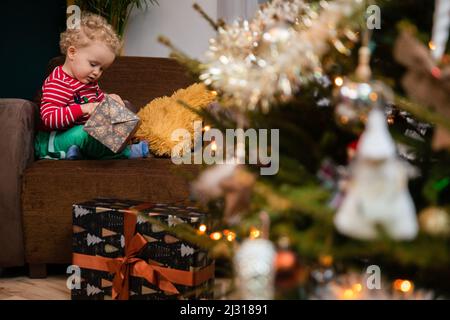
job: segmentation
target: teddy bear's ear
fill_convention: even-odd
[[[192,143],[194,130],[194,121],[202,121],[201,117],[196,113],[190,110],[176,101],[180,100],[196,110],[199,110],[208,106],[215,101],[216,96],[213,92],[206,89],[205,85],[201,84],[193,84],[187,88],[178,90],[170,97],[165,96],[155,99],[139,110],[138,115],[141,120],[141,124],[135,135],[137,139],[148,141],[151,152],[157,156],[171,156],[172,148],[176,146],[179,142],[173,141],[171,137],[173,132],[178,129],[184,129],[190,132]]]

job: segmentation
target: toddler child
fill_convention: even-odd
[[[83,157],[89,159],[115,159],[148,157],[148,143],[144,141],[137,144],[129,145],[121,152],[116,154],[83,130],[83,125],[88,119],[96,107],[105,97],[97,82],[103,73],[113,62],[120,47],[120,40],[112,28],[103,17],[83,12],[79,28],[69,29],[61,34],[60,45],[61,50],[65,57],[65,63],[55,68],[45,81],[42,88],[42,97],[40,107],[40,115],[42,122],[36,136],[35,143],[36,156],[40,158],[61,159],[79,159]],[[119,103],[124,104],[121,98],[115,94],[108,95]]]

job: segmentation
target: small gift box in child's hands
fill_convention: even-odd
[[[84,126],[84,130],[90,135],[114,152],[116,153],[121,152],[138,128],[140,121],[138,116],[123,105],[107,95],[106,95],[104,100],[98,105]]]
[[[175,299],[204,299],[213,298],[214,261],[209,258],[208,252],[171,234],[162,227],[185,223],[197,228],[205,222],[206,215],[194,208],[162,204],[155,204],[128,200],[106,199],[97,199],[73,205],[73,265],[79,266],[81,272],[79,286],[72,289],[72,299],[92,299],[96,300],[115,299],[142,299],[146,300]],[[145,216],[150,217],[161,224],[150,223]]]

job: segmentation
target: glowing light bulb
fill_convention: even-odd
[[[390,125],[394,124],[394,118],[392,117],[388,117],[387,119],[387,123]]]
[[[339,119],[341,123],[345,125],[346,124],[349,122],[349,118],[345,116],[341,116]]]
[[[207,229],[206,225],[203,224],[199,226],[199,231],[201,234],[205,233]]]
[[[412,285],[410,281],[404,280],[406,281],[402,281],[400,288],[401,291],[405,293],[410,291],[412,287]]]
[[[211,239],[216,240],[220,240],[222,238],[222,234],[219,232],[215,232],[211,234],[210,237]]]
[[[224,232],[223,232],[227,241],[231,242],[235,240],[236,236],[237,235],[233,232],[228,230],[224,230]]]
[[[255,239],[261,236],[261,234],[260,230],[257,229],[253,227],[252,229],[251,227],[250,234],[250,238]]]
[[[343,293],[343,298],[347,300],[352,299],[354,296],[354,291],[351,289],[346,289]]]
[[[320,256],[319,260],[320,264],[324,266],[325,267],[330,267],[333,263],[333,257],[330,255],[322,255],[324,256]]]
[[[430,41],[428,44],[428,45],[431,50],[435,50],[436,48],[436,46],[433,41]]]
[[[358,283],[356,285],[355,283],[352,287],[353,291],[357,292],[361,292],[362,290],[362,284]]]
[[[374,92],[370,93],[369,96],[370,100],[375,102],[375,100],[376,102],[378,98],[378,94]]]
[[[408,280],[398,279],[394,281],[394,289],[395,289],[404,293],[406,293],[410,292],[413,288],[413,283],[410,281]]]
[[[334,82],[336,86],[342,86],[343,84],[343,78],[338,76],[338,77],[335,78]]]
[[[206,132],[210,130],[212,128],[208,125],[207,124],[204,128],[205,133]]]

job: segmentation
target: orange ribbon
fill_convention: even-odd
[[[149,206],[151,204],[144,204],[125,211],[124,214],[125,257],[107,258],[100,256],[95,256],[73,253],[73,264],[84,268],[104,271],[115,274],[113,281],[112,299],[128,300],[129,296],[129,276],[142,277],[162,290],[169,293],[178,294],[179,292],[173,283],[188,286],[195,286],[204,282],[213,277],[214,273],[214,263],[195,272],[162,267],[153,264],[149,264],[137,256],[147,242],[145,238],[139,233],[133,235],[137,219],[136,212]]]

